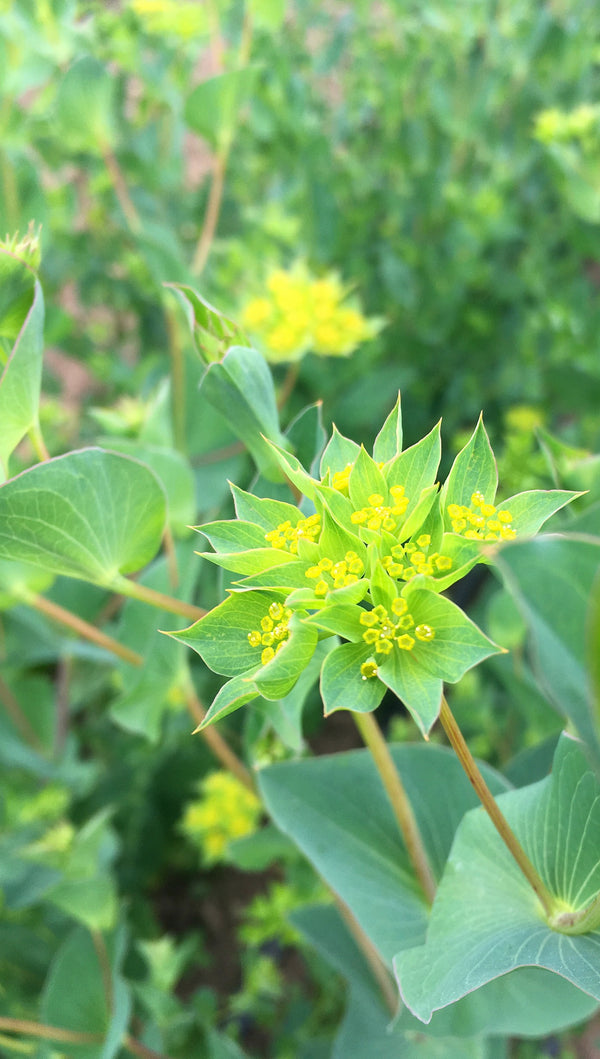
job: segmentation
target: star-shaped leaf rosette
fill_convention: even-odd
[[[288,694],[310,662],[319,640],[336,637],[321,666],[321,692],[326,715],[343,708],[362,713],[375,710],[389,687],[403,702],[426,737],[439,713],[444,682],[456,683],[468,669],[499,650],[461,609],[441,594],[479,562],[489,562],[494,542],[534,534],[549,517],[579,494],[560,490],[524,492],[496,505],[497,472],[495,459],[482,420],[457,458],[443,487],[436,481],[441,454],[440,423],[417,444],[403,450],[400,398],[374,442],[373,455],[335,430],[321,458],[320,479],[313,478],[290,452],[271,444],[276,460],[295,491],[303,495],[301,506],[258,497],[232,486],[237,518],[199,526],[215,551],[200,554],[240,577],[226,600],[190,628],[172,635],[192,647],[213,671],[230,678],[215,699],[203,722],[204,726],[255,698],[280,699]]]

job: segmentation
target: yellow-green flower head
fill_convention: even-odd
[[[205,7],[192,0],[131,0],[131,7],[149,33],[160,35],[169,35],[177,37],[183,40],[192,40],[206,34],[210,29],[208,17]]]
[[[348,293],[335,273],[323,278],[314,278],[303,265],[297,265],[290,271],[276,270],[267,277],[266,292],[247,303],[242,312],[242,324],[260,340],[270,361],[297,360],[309,351],[330,356],[347,356],[362,342],[374,336],[379,327],[378,321],[366,319],[358,308],[343,303]]]
[[[224,859],[228,842],[256,831],[263,810],[259,798],[228,771],[218,771],[210,774],[201,784],[201,797],[187,805],[181,825],[182,832],[202,851],[204,861],[209,864]]]

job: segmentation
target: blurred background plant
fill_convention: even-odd
[[[203,606],[213,605],[227,586],[218,571],[194,557],[189,526],[230,508],[227,478],[247,488],[255,468],[223,413],[196,392],[203,373],[179,299],[164,283],[192,284],[235,325],[238,320],[273,366],[284,420],[299,451],[319,432],[312,418],[293,423],[301,407],[322,400],[325,419],[368,446],[401,387],[407,437],[414,441],[442,414],[450,454],[483,407],[498,451],[502,495],[551,484],[589,491],[557,524],[583,528],[600,499],[600,256],[600,13],[594,0],[433,3],[294,0],[194,1],[0,0],[0,231],[12,252],[39,270],[46,298],[46,342],[42,429],[52,456],[94,441],[149,462],[169,492],[171,562],[159,561],[147,576],[153,587],[166,592],[177,579],[189,596],[200,576]],[[273,835],[249,789],[215,768],[209,749],[189,734],[199,717],[195,689],[210,702],[217,680],[197,664],[190,675],[180,656],[157,643],[157,618],[131,599],[119,612],[102,589],[58,577],[47,593],[53,602],[102,625],[153,662],[142,675],[0,592],[0,762],[6,769],[0,811],[0,963],[3,1016],[66,1025],[65,1005],[81,964],[97,969],[80,986],[96,1011],[103,1003],[101,931],[106,935],[117,995],[144,1028],[144,1045],[183,1059],[248,1055],[313,1059],[329,1056],[341,1006],[339,979],[287,921],[304,902],[325,900],[321,884],[282,835]],[[522,620],[509,596],[489,579],[467,583],[469,611],[512,655],[489,661],[455,688],[451,702],[475,750],[518,782],[546,773],[561,723],[533,681]],[[253,714],[228,720],[227,734],[234,748],[256,763],[354,744],[346,728],[322,730],[317,694],[293,720],[259,699]],[[406,716],[389,724],[395,738],[414,737]],[[34,461],[26,442],[15,455],[14,472]],[[4,1036],[2,1054],[22,1054],[23,1042]],[[524,1059],[539,1043],[514,1045]],[[30,1052],[47,1059],[46,1044]]]

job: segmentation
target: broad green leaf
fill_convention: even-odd
[[[255,73],[255,67],[246,67],[229,71],[207,79],[198,84],[186,100],[184,113],[187,124],[197,133],[205,138],[212,146],[217,148],[230,142],[236,124],[239,108],[250,93]]]
[[[46,898],[70,916],[92,930],[105,930],[114,927],[117,918],[119,905],[115,881],[109,873],[101,873],[89,878],[65,879],[52,888]]]
[[[410,652],[394,649],[391,653],[378,661],[378,678],[404,703],[425,738],[429,732],[440,712],[443,683],[441,679],[430,674]]]
[[[479,491],[484,495],[486,503],[493,504],[496,492],[498,480],[496,461],[481,416],[474,432],[467,444],[456,456],[449,475],[442,489],[442,507],[444,511],[450,503],[469,506],[474,492]]]
[[[261,665],[261,647],[252,646],[247,636],[254,630],[261,631],[261,622],[269,617],[269,608],[272,603],[284,603],[284,597],[273,592],[259,591],[247,591],[233,594],[188,629],[177,632],[169,632],[168,635],[192,648],[201,656],[208,667],[216,673],[231,677],[248,674]]]
[[[246,445],[263,474],[272,478],[276,469],[272,450],[267,441],[283,445],[285,441],[280,431],[273,380],[265,361],[255,350],[237,346],[229,348],[222,361],[209,365],[200,383],[200,396],[224,416],[242,442]]]
[[[483,810],[467,813],[459,828],[434,904],[425,944],[408,952],[404,946],[394,960],[403,1000],[417,1017],[427,1023],[434,1011],[451,1004],[485,984],[520,967],[544,968],[563,978],[584,994],[581,1004],[600,1001],[600,930],[570,937],[549,927],[534,893]],[[502,795],[497,803],[552,894],[574,910],[586,907],[600,889],[600,786],[578,742],[564,735],[558,745],[551,776],[536,784]]]
[[[207,1059],[247,1059],[247,1057],[235,1041],[228,1037],[213,1030],[209,1030],[207,1037],[209,1052]]]
[[[457,683],[466,671],[486,658],[501,651],[464,613],[461,609],[443,596],[417,588],[413,589],[409,586],[404,593],[416,626],[423,624],[429,625],[435,632],[434,638],[426,643],[416,642],[411,653],[428,672],[449,683]]]
[[[342,644],[334,649],[325,661],[321,675],[321,691],[325,716],[341,709],[359,712],[372,712],[379,705],[386,691],[385,685],[375,677],[369,678],[361,675],[361,665],[371,657],[372,649],[366,644],[359,642]]]
[[[72,146],[74,150],[101,153],[114,140],[114,103],[115,81],[103,64],[91,56],[85,56],[74,63],[67,71],[58,88],[55,111],[55,119],[61,139]]]
[[[187,285],[169,283],[164,286],[173,290],[183,306],[196,346],[202,357],[207,363],[222,359],[229,348],[234,345],[246,345],[247,341],[245,334],[239,326],[206,301],[199,293]]]
[[[43,292],[28,268],[18,263],[18,268],[26,274],[30,289],[33,288],[33,298],[23,319],[0,376],[0,476],[8,477],[8,461],[16,446],[30,429],[37,426],[42,369],[44,313]],[[12,260],[10,255],[0,254],[0,270],[4,259]],[[0,366],[3,362],[2,348],[0,344]],[[31,296],[27,291],[26,296],[29,303]],[[7,318],[3,316],[2,323],[7,324]]]
[[[496,561],[525,618],[531,634],[538,678],[550,702],[572,721],[579,733],[593,750],[596,758],[600,759],[597,719],[592,711],[586,653],[588,626],[591,616],[590,587],[596,583],[600,570],[600,541],[593,538],[545,535],[531,541],[511,542],[500,549]]]
[[[188,461],[175,449],[122,438],[105,438],[100,441],[101,446],[134,458],[148,466],[158,478],[166,495],[168,522],[176,537],[188,536],[190,525],[196,519],[196,506],[194,474]]]
[[[513,517],[512,525],[518,537],[535,535],[546,521],[556,512],[581,495],[580,493],[560,490],[533,490],[515,495],[502,502],[501,508],[505,508],[510,511]]]
[[[351,992],[346,1014],[334,1047],[334,1059],[344,1059],[355,1041],[362,1042],[364,1032],[371,1032],[374,1041],[393,1042],[395,1050],[388,1059],[394,1059],[405,1054],[410,1057],[417,1042],[435,1049],[433,1055],[442,1059],[457,1055],[462,1058],[461,1048],[485,1048],[484,1053],[467,1051],[465,1055],[497,1056],[496,1045],[505,1043],[505,1035],[528,1036],[544,1036],[575,1024],[589,1016],[593,1009],[593,1002],[563,979],[539,968],[523,968],[492,982],[447,1008],[434,1014],[425,1034],[423,1025],[405,1007],[391,1025],[388,1012],[384,1009],[369,968],[334,908],[313,906],[291,913],[291,920],[334,968],[347,979]],[[487,1044],[482,1034],[493,1035]],[[379,1020],[375,1019],[375,1007],[379,1012]],[[365,1049],[355,1059],[362,1059]]]
[[[413,873],[391,808],[370,754],[362,750],[304,760],[288,761],[259,771],[259,785],[275,824],[291,837],[351,910],[386,962],[399,948],[419,944],[425,935],[427,907]],[[454,755],[438,746],[391,746],[391,750],[421,830],[435,877],[441,875],[455,828],[464,812],[475,805],[476,798]],[[505,788],[504,781],[487,768],[486,776],[495,791]]]
[[[81,1033],[98,1035],[99,1044],[60,1044],[61,1050],[68,1054],[88,1058],[99,1059],[101,1043],[110,1023],[102,972],[90,932],[82,928],[78,928],[68,936],[59,949],[53,961],[43,990],[41,1002],[41,1022]]]
[[[354,463],[360,451],[359,445],[339,432],[334,424],[332,430],[332,435],[322,455],[320,466],[320,477],[324,477],[329,470],[331,477],[334,473],[343,471],[349,465]]]
[[[403,439],[401,405],[401,398],[399,393],[395,406],[385,421],[375,440],[373,448],[373,459],[377,462],[387,463],[401,453]]]
[[[90,581],[106,587],[117,587],[123,575],[138,570],[151,560],[159,546],[165,522],[166,506],[162,488],[152,472],[137,460],[99,449],[85,449],[37,465],[0,486],[0,558],[33,563],[55,573]]]

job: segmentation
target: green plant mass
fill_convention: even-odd
[[[0,1056],[42,1059],[399,1059],[590,1059],[600,1014],[600,404],[598,227],[600,216],[600,13],[592,2],[318,4],[315,0],[123,0],[20,0],[0,6]]]

